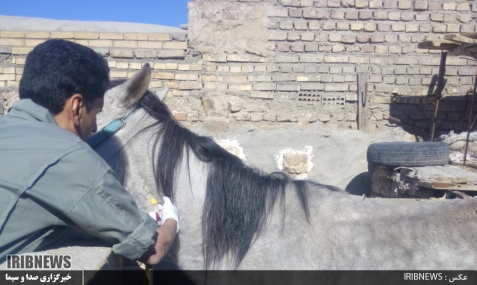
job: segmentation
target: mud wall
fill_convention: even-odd
[[[126,78],[148,61],[153,68],[153,81],[150,89],[171,88],[166,100],[178,120],[204,123],[218,132],[240,122],[264,123],[270,125],[290,124],[303,126],[310,125],[357,129],[358,107],[358,74],[364,74],[367,81],[369,129],[375,131],[386,126],[390,115],[406,121],[419,121],[419,128],[428,129],[433,108],[427,95],[432,79],[439,72],[440,52],[418,49],[418,43],[426,40],[441,39],[448,33],[467,33],[476,31],[477,1],[409,0],[234,0],[225,1],[197,0],[188,4],[188,31],[182,34],[77,32],[0,30],[0,89],[7,106],[15,96],[26,54],[38,43],[49,38],[64,38],[92,47],[105,56],[110,64],[112,78]],[[473,88],[477,65],[473,59],[448,55],[447,60],[446,77],[447,83],[443,91],[443,96],[463,99],[462,103],[447,104],[439,110],[438,129],[465,129],[469,104],[465,95]]]

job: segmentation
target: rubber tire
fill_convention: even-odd
[[[420,166],[430,166],[445,165],[449,163],[449,144],[442,142],[383,142],[371,144],[368,148],[367,153],[367,159],[369,164],[374,165],[397,166],[419,167]]]

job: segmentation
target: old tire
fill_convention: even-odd
[[[449,163],[449,144],[442,142],[382,142],[372,144],[368,147],[367,156],[368,164],[373,165],[398,166],[406,166],[411,167],[445,165]]]

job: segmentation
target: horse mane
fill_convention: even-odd
[[[307,182],[297,180],[293,181],[282,173],[267,174],[244,164],[242,160],[226,151],[210,138],[198,135],[183,127],[173,118],[167,106],[163,103],[149,90],[140,101],[140,107],[144,108],[150,115],[157,119],[158,130],[154,145],[154,150],[159,150],[154,168],[155,177],[157,185],[161,187],[165,195],[174,199],[174,173],[186,150],[187,160],[190,149],[202,161],[208,163],[209,169],[207,180],[207,187],[202,222],[206,268],[219,262],[228,255],[237,267],[244,257],[255,237],[259,235],[273,206],[279,198],[284,206],[285,188],[287,184],[293,183],[302,206],[306,219],[310,219],[308,204],[308,187]],[[161,134],[166,135],[160,140]]]

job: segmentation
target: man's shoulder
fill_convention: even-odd
[[[8,116],[4,116],[0,122],[0,131],[4,134],[8,134],[8,136],[4,136],[4,140],[7,139],[11,141],[20,140],[24,140],[27,144],[29,141],[31,145],[40,145],[44,143],[51,147],[58,147],[63,148],[78,144],[81,140],[79,137],[62,129],[55,124],[48,123],[37,121],[32,121]]]
[[[0,124],[0,132],[5,135],[0,136],[0,149],[9,149],[9,153],[17,157],[27,153],[35,157],[42,161],[71,160],[75,160],[78,166],[84,169],[93,168],[98,170],[98,167],[107,172],[109,168],[102,158],[91,149],[88,144],[84,142],[76,135],[62,129],[56,125],[42,122],[36,122],[21,120],[15,120],[4,124]]]

